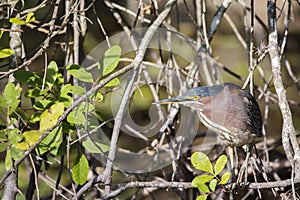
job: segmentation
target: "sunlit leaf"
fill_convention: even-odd
[[[214,178],[214,176],[212,175],[204,174],[199,176],[198,176],[193,179],[192,184],[193,187],[197,187],[197,184],[200,183],[204,183],[208,182]]]
[[[94,101],[102,101],[103,100],[103,96],[99,91],[97,92],[96,93],[93,98]]]
[[[217,175],[223,170],[227,163],[227,156],[225,155],[221,155],[217,160],[214,166],[214,171],[216,176]]]
[[[204,195],[200,195],[195,199],[198,200],[206,200],[208,196],[208,194],[202,194]]]
[[[27,23],[23,20],[19,18],[11,18],[10,17],[9,22],[16,24],[21,25],[23,25]]]
[[[72,170],[72,177],[74,181],[77,185],[82,185],[86,182],[87,178],[88,172],[89,167],[88,162],[84,154],[79,154],[76,158],[74,162],[74,164]]]
[[[99,74],[104,76],[112,72],[118,65],[121,55],[121,47],[119,46],[112,46],[112,47],[105,51],[104,56],[100,59],[98,69],[99,67]]]
[[[208,157],[203,153],[201,152],[196,152],[192,154],[191,159],[192,164],[196,169],[211,173],[212,175],[213,173],[212,164]]]
[[[105,85],[104,87],[112,87],[116,86],[120,84],[120,82],[118,78],[115,78],[113,79],[106,84]]]
[[[32,12],[28,13],[28,14],[26,18],[25,22],[28,23],[35,21],[34,13]]]
[[[218,182],[217,179],[212,179],[214,180],[211,180],[209,184],[209,188],[213,191],[215,191],[216,187]]]
[[[27,131],[23,133],[23,137],[25,138],[25,142],[30,146],[34,145],[38,141],[42,134],[40,131],[36,130],[29,130],[31,131]]]
[[[204,193],[209,193],[210,191],[207,185],[203,183],[198,183],[197,186],[199,190],[200,191]]]
[[[16,148],[23,151],[27,150],[29,147],[29,145],[24,141],[21,142],[17,144],[16,143]]]
[[[0,59],[1,59],[9,57],[14,54],[14,51],[13,50],[8,48],[3,48],[5,49],[1,49],[0,52]]]
[[[230,172],[226,172],[222,175],[221,180],[219,183],[220,184],[226,184],[228,181],[231,175],[231,173]]]
[[[60,102],[58,102],[50,107],[49,109],[44,111],[40,117],[40,130],[43,131],[44,131],[54,126],[56,123],[59,117],[63,114],[64,110],[64,104]]]
[[[3,94],[3,96],[6,101],[8,105],[10,104],[19,98],[20,94],[22,89],[21,88],[17,88],[13,83],[9,82],[5,87]]]

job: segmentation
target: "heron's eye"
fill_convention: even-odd
[[[193,96],[194,101],[195,100],[199,100],[201,98],[198,96]]]

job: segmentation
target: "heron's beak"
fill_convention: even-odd
[[[186,97],[180,96],[172,98],[168,99],[164,99],[159,101],[157,101],[152,104],[173,104],[171,103],[184,104],[192,101],[191,100],[191,99]]]

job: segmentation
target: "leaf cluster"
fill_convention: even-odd
[[[82,96],[86,92],[84,87],[64,83],[64,79],[56,62],[52,61],[48,65],[44,73],[40,73],[23,70],[16,71],[14,74],[15,79],[23,85],[23,94],[21,88],[13,83],[8,83],[2,95],[0,95],[0,125],[7,128],[0,130],[0,152],[7,151],[5,163],[7,169],[11,167],[14,160],[18,160],[29,147],[39,143],[35,150],[38,155],[49,153],[55,156],[66,154],[66,149],[67,143],[64,139],[66,134],[70,134],[76,139],[76,131],[84,131],[87,125],[90,128],[96,128],[99,122],[96,120],[103,121],[104,118],[98,110],[96,113],[95,102],[102,101],[103,97],[99,91],[89,97],[86,101],[82,102],[70,112],[65,120],[60,121],[60,117],[67,108],[71,107],[74,102],[74,97]],[[99,83],[106,76],[113,72],[118,65],[121,54],[121,48],[118,46],[114,46],[107,50],[98,63],[98,69],[99,73],[94,82],[93,74],[79,65],[70,65],[66,67],[67,72],[75,79],[87,83],[94,85]],[[92,153],[99,153],[108,151],[109,147],[102,141],[87,139],[82,142],[79,149],[80,151],[74,161],[72,171],[72,178],[76,184],[85,184],[89,168],[87,159],[80,149],[82,148]],[[20,101],[26,99],[33,103],[32,109],[20,109]],[[119,79],[115,78],[103,87],[113,87],[119,85]],[[14,128],[13,124],[20,119],[26,126],[20,129]],[[33,22],[34,18],[33,15],[27,16],[25,23]],[[21,24],[21,19],[11,19],[13,23]],[[47,131],[56,124],[60,124],[50,132]],[[46,134],[46,137],[40,142],[41,136]],[[86,120],[90,115],[96,116]]]
[[[219,185],[223,185],[227,183],[229,179],[231,174],[230,172],[226,172],[222,174],[221,178],[219,178],[219,176],[223,170],[226,165],[228,160],[226,155],[222,155],[219,157],[214,165],[214,167],[207,155],[201,152],[196,152],[192,154],[191,158],[191,162],[194,167],[198,170],[205,172],[207,174],[203,174],[194,178],[192,182],[192,186],[198,188],[200,192],[205,193],[197,197],[197,200],[203,200],[207,199],[208,195],[212,192],[216,191],[217,186]]]

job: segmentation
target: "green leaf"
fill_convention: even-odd
[[[85,148],[85,149],[91,153],[101,153],[109,151],[109,146],[105,144],[100,143],[100,142],[93,140],[92,142],[91,139],[89,139],[85,140],[82,144]]]
[[[21,83],[25,84],[30,78],[30,77],[34,76],[33,73],[25,70],[20,69],[22,70],[20,70],[16,71],[13,76]]]
[[[17,108],[20,102],[20,100],[16,100],[12,102],[9,106],[9,110],[8,115],[11,115],[14,111],[15,113],[15,111]]]
[[[11,18],[10,17],[9,22],[16,24],[21,25],[23,25],[27,23],[23,20],[19,18]]]
[[[10,150],[11,150],[11,154],[10,152],[12,158],[15,160],[17,160],[23,155],[23,151],[22,151],[18,149],[13,146]]]
[[[39,96],[40,96],[40,89],[38,88],[34,88],[32,89],[28,89],[26,93],[25,92],[25,97],[31,98],[35,98]]]
[[[71,84],[67,84],[65,85],[61,88],[61,89],[59,93],[59,96],[63,96],[63,97],[68,95],[69,93],[72,94],[82,95],[83,94],[86,92],[85,89],[80,86],[72,86]]]
[[[225,155],[221,155],[217,160],[214,166],[214,171],[216,176],[217,175],[223,170],[227,163],[227,156]]]
[[[7,102],[4,98],[4,97],[0,95],[0,108],[3,107],[7,107],[8,106]]]
[[[88,167],[88,162],[84,154],[79,154],[76,158],[74,162],[74,165],[72,169],[72,177],[74,181],[77,185],[82,185],[86,182],[88,173],[89,165]]]
[[[33,107],[37,110],[44,111],[46,109],[48,109],[53,102],[54,101],[51,101],[47,99],[41,99],[43,100],[38,100],[34,105]]]
[[[204,153],[200,152],[196,152],[192,154],[191,159],[192,164],[196,169],[211,173],[212,175],[213,173],[212,164],[209,159]]]
[[[230,172],[226,172],[222,175],[221,180],[219,183],[220,184],[226,184],[228,181],[231,175],[231,173]]]
[[[112,87],[116,86],[120,84],[120,82],[118,78],[115,78],[111,80],[111,81],[104,85],[104,87]]]
[[[193,187],[197,187],[197,184],[200,183],[204,183],[208,182],[214,178],[214,176],[212,175],[204,174],[199,176],[198,176],[193,179],[192,184]]]
[[[21,132],[17,129],[9,129],[8,132],[8,137],[10,144],[16,144],[22,139],[22,135],[18,134]]]
[[[211,192],[210,191],[208,187],[205,183],[198,183],[197,186],[200,192],[207,193]]]
[[[35,21],[34,13],[32,12],[28,13],[28,14],[26,18],[25,22],[28,23]]]
[[[9,57],[14,54],[14,51],[13,50],[8,48],[3,48],[5,49],[1,49],[0,52],[0,59],[1,59]]]
[[[68,114],[67,119],[68,122],[72,124],[78,125],[82,125],[80,124],[84,125],[85,123],[85,118],[84,114],[80,111],[76,110],[73,110],[72,112]]]
[[[0,152],[3,152],[7,149],[8,145],[6,142],[1,142],[0,145]]]
[[[209,188],[213,191],[215,191],[216,187],[218,182],[217,179],[212,179],[214,180],[211,180],[209,184]]]
[[[198,200],[206,200],[208,196],[208,194],[202,194],[204,195],[200,195],[195,199]]]
[[[35,123],[40,121],[41,113],[34,113],[30,116],[30,120],[28,120],[32,123]]]
[[[59,147],[62,142],[62,126],[58,126],[46,136],[38,146],[38,152],[41,154],[43,154],[49,151],[54,151],[55,149],[57,153]]]
[[[48,129],[49,128],[53,127],[56,123],[59,117],[63,114],[64,110],[64,104],[60,102],[58,102],[51,106],[50,109],[44,111],[41,116],[40,119],[40,131],[44,131]]]
[[[23,137],[25,138],[25,142],[30,146],[34,145],[38,141],[42,134],[40,131],[36,130],[29,130],[31,131],[27,131],[23,133]]]
[[[57,78],[58,74],[58,69],[57,65],[55,61],[51,61],[48,66],[47,68],[46,75],[46,80],[45,78],[47,86],[51,89],[55,82]]]
[[[86,82],[94,83],[93,78],[90,72],[86,71],[86,69],[81,67],[82,66],[76,65],[72,64],[74,65],[70,65],[66,67],[66,68],[70,74],[81,81]]]
[[[100,59],[98,69],[99,67],[99,74],[104,76],[112,72],[117,66],[119,62],[121,55],[121,47],[119,46],[112,46],[112,47],[105,51],[104,56]]]
[[[97,91],[94,95],[93,97],[93,101],[103,101],[103,96],[101,92]]]
[[[5,87],[3,94],[3,96],[6,101],[8,105],[17,100],[19,97],[22,89],[20,88],[16,88],[16,87],[13,83],[9,82]]]
[[[9,170],[12,165],[12,162],[11,151],[12,150],[8,149],[6,154],[5,161],[5,169],[8,170]]]
[[[16,143],[16,148],[23,151],[27,150],[29,147],[29,145],[24,141],[21,142],[17,144]]]

